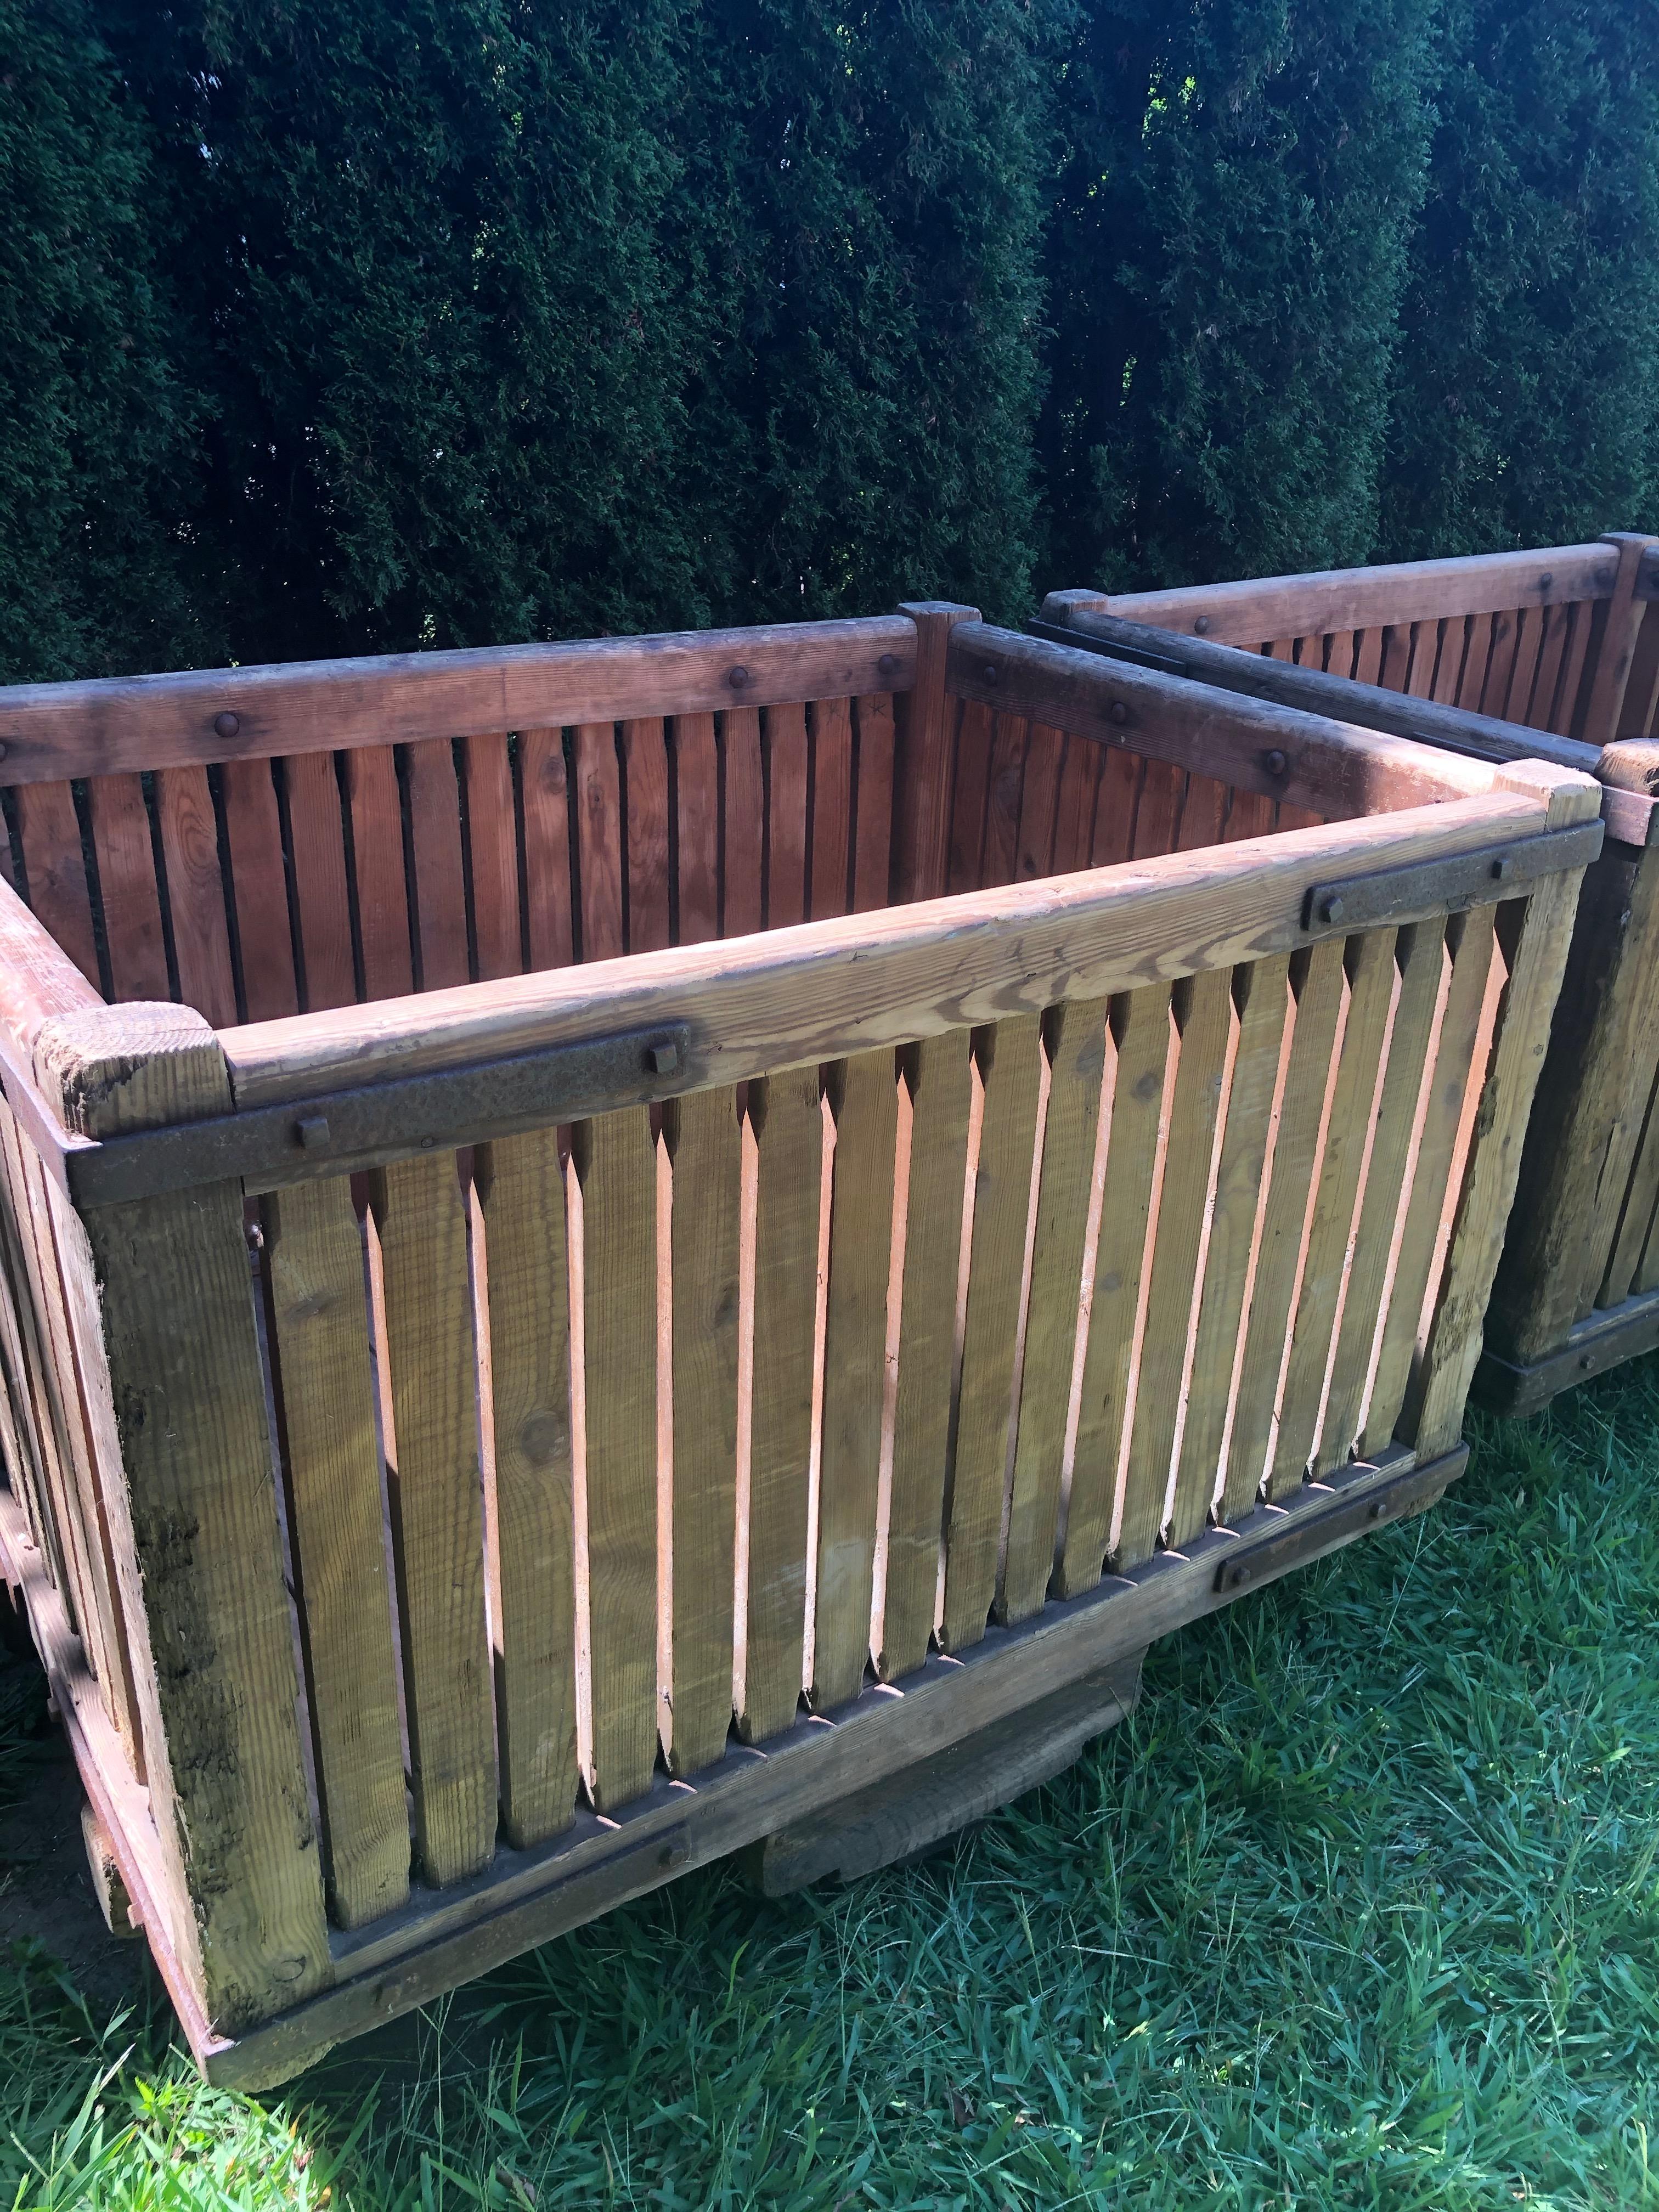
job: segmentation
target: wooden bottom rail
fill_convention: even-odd
[[[1561,1392],[1659,1346],[1659,1290],[1632,1297],[1577,1323],[1557,1349],[1527,1364],[1510,1362],[1489,1348],[1484,1352],[1475,1375],[1471,1395],[1486,1409],[1504,1416],[1516,1417],[1537,1412]]]
[[[1005,1727],[1053,1727],[1069,1700],[1074,1745],[1098,1730],[1103,1687],[1130,1670],[1149,1643],[1372,1529],[1431,1505],[1467,1466],[1467,1446],[1419,1466],[1403,1446],[1304,1488],[1286,1506],[1262,1505],[1227,1529],[1208,1529],[1184,1552],[1161,1552],[1127,1577],[1109,1577],[1083,1598],[1051,1604],[1017,1629],[993,1629],[960,1659],[935,1654],[900,1685],[874,1685],[838,1711],[807,1718],[759,1751],[738,1745],[690,1785],[659,1774],[651,1791],[611,1819],[581,1812],[573,1827],[535,1850],[501,1850],[481,1875],[437,1893],[416,1886],[407,1905],[360,1930],[332,1937],[334,1985],[233,2040],[214,2037],[167,1957],[157,1957],[198,2063],[212,2082],[246,2090],[271,2088],[317,2061],[335,2044],[395,2017],[688,1871],[812,1820],[836,1820],[889,1781],[933,1789],[947,1754],[968,1765],[975,1742]],[[15,1506],[0,1498],[0,1530],[28,1595],[34,1627],[88,1792],[137,1911],[151,1930],[163,1924],[149,1907],[155,1876],[143,1837],[149,1802],[132,1784],[111,1786],[80,1653]]]

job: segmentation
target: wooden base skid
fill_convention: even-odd
[[[1429,1507],[1465,1469],[1466,1446],[1419,1467],[1405,1448],[1305,1488],[1289,1506],[1261,1506],[1231,1528],[1208,1530],[1186,1553],[1164,1552],[1127,1577],[1109,1577],[1083,1598],[1052,1604],[1018,1629],[994,1628],[960,1657],[933,1656],[901,1686],[874,1685],[838,1712],[809,1717],[758,1751],[738,1746],[690,1785],[665,1778],[613,1820],[583,1811],[563,1834],[532,1851],[500,1850],[484,1874],[439,1893],[416,1887],[406,1907],[361,1930],[333,1936],[334,1985],[233,2040],[216,2036],[164,1942],[148,1799],[125,1769],[60,1604],[11,1499],[0,1496],[0,1528],[96,1814],[138,1918],[143,1920],[197,2062],[211,2081],[248,2091],[272,2088],[320,2058],[332,2045],[402,2014],[691,1869],[775,1836],[777,1886],[835,1870],[854,1875],[933,1839],[1061,1769],[1132,1700],[1140,1655],[1151,1642],[1379,1526]],[[823,1849],[805,1856],[804,1832],[823,1836]]]
[[[1577,1324],[1558,1349],[1528,1364],[1514,1364],[1487,1348],[1476,1371],[1472,1394],[1478,1403],[1501,1415],[1520,1416],[1538,1411],[1561,1392],[1659,1346],[1659,1291],[1633,1297]]]

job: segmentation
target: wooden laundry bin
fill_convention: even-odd
[[[0,1346],[4,1549],[85,1781],[100,1875],[148,1940],[208,2075],[251,2087],[688,1868],[750,1847],[769,1889],[891,1860],[1055,1771],[1130,1705],[1149,1640],[1438,1495],[1462,1468],[1461,1417],[1583,870],[1601,847],[1600,787],[1570,769],[1478,763],[1027,639],[933,603],[868,621],[149,678],[0,693],[11,884],[0,885]]]
[[[1249,695],[1340,717],[1491,761],[1540,757],[1601,781],[1607,844],[1587,880],[1474,1386],[1482,1401],[1508,1413],[1534,1411],[1562,1389],[1659,1345],[1659,745],[1655,743],[1659,680],[1659,540],[1620,533],[1590,544],[1123,595],[1073,590],[1051,594],[1033,630]]]

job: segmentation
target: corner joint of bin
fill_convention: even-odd
[[[1049,592],[1043,600],[1038,618],[1044,623],[1058,626],[1067,625],[1074,613],[1109,613],[1110,610],[1109,596],[1104,592],[1091,587],[1079,587]]]
[[[1560,767],[1534,758],[1492,765],[1492,789],[1535,799],[1544,808],[1544,827],[1550,830],[1570,827],[1599,819],[1601,810],[1601,786],[1598,778],[1573,769]]]
[[[99,1139],[224,1110],[230,1099],[226,1060],[217,1034],[201,1015],[189,1007],[165,1002],[133,1001],[87,1008],[46,1021],[36,1039],[33,1059],[34,1082],[68,1133]]]

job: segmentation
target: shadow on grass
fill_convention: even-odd
[[[254,2101],[202,2089],[167,2045],[171,2018],[152,1994],[108,2016],[39,1954],[17,1959],[0,1995],[1,2200],[22,2205],[410,2207],[982,2205],[1569,2207],[1659,2205],[1646,2135],[1659,2063],[1659,1358],[1592,1386],[1532,1425],[1475,1423],[1472,1471],[1433,1516],[1380,1535],[1155,1647],[1140,1712],[1064,1776],[934,1860],[851,1887],[766,1905],[720,1869],[697,1875],[490,1975],[441,2006],[348,2049],[276,2098]]]

